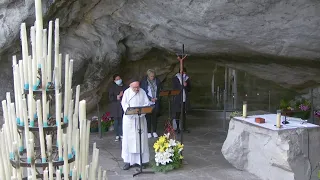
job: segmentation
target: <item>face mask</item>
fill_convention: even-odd
[[[115,82],[117,85],[121,85],[122,83],[122,79],[118,79],[120,80],[116,80]]]

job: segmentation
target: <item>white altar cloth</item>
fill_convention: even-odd
[[[262,115],[256,115],[248,116],[247,118],[241,117],[234,117],[234,119],[242,121],[258,126],[272,130],[278,131],[285,130],[301,128],[310,128],[319,127],[319,126],[314,124],[308,123],[300,118],[288,117],[286,117],[289,124],[282,124],[282,128],[278,128],[274,125],[276,125],[276,114],[264,114]],[[256,117],[264,118],[265,119],[265,123],[256,123],[255,120]],[[285,116],[281,116],[281,122],[285,120]]]

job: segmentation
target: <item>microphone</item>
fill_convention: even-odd
[[[130,106],[130,101],[138,94],[137,91],[134,95],[134,96],[131,97],[128,102],[129,108]]]

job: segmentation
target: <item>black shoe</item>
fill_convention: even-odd
[[[123,166],[123,170],[129,170],[130,168],[130,164],[129,163],[125,163],[124,168]]]

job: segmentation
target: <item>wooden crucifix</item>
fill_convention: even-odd
[[[183,93],[185,88],[184,85],[183,69],[184,65],[184,61],[188,55],[184,53],[184,43],[182,46],[182,52],[181,54],[177,54],[177,58],[180,63],[180,67],[181,83],[181,112],[179,124],[180,132],[180,140],[182,144],[183,142],[183,132],[185,131],[190,132],[182,127],[184,127],[185,120],[184,118],[185,108],[183,100]]]

